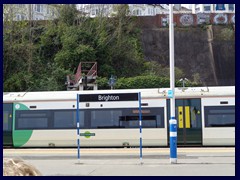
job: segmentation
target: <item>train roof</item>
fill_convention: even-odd
[[[50,91],[28,92],[4,92],[3,95],[3,101],[5,102],[30,101],[37,100],[35,101],[48,100],[72,100],[76,99],[78,93],[79,94],[103,94],[126,93],[136,93],[141,92],[142,99],[143,98],[167,98],[168,96],[168,90],[170,90],[170,88],[156,88],[152,89],[133,89],[111,90],[103,90],[69,91]],[[175,97],[177,98],[200,97],[214,97],[223,96],[234,97],[235,95],[235,86],[221,86],[215,87],[217,86],[213,87],[181,87],[175,88]]]

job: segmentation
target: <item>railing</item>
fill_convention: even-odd
[[[74,84],[78,83],[80,79],[84,76],[92,77],[92,78],[97,76],[97,62],[80,62],[78,66],[78,68],[76,74],[74,76],[74,80],[70,79],[71,75],[68,75],[67,78],[68,83],[73,84]]]
[[[79,67],[78,65],[78,70],[76,76],[77,74],[77,78],[78,80],[80,79],[84,76],[97,76],[97,63],[95,62],[80,62]]]

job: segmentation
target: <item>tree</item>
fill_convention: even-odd
[[[60,9],[60,13],[58,14],[60,14],[59,19],[61,23],[65,23],[67,26],[71,26],[75,24],[75,20],[77,19],[78,13],[77,8],[76,10],[76,5],[74,4],[65,4],[63,5],[62,5]]]

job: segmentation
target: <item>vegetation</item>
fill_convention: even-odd
[[[14,15],[10,16],[8,10],[8,16],[4,15],[4,34],[3,38],[4,46],[3,50],[4,66],[3,70],[4,76],[4,91],[33,91],[66,90],[65,83],[66,79],[66,75],[75,73],[77,67],[80,62],[98,62],[98,81],[100,89],[108,89],[107,79],[112,75],[118,76],[118,80],[115,88],[142,88],[169,87],[169,71],[168,67],[163,67],[155,62],[145,62],[140,40],[141,30],[137,27],[135,17],[126,16],[129,7],[125,5],[120,5],[116,6],[117,13],[111,18],[105,17],[89,18],[79,15],[74,5],[63,5],[60,10],[60,19],[47,22],[35,21],[13,21]],[[176,69],[176,77],[184,76],[180,69]],[[9,8],[6,4],[4,11]]]
[[[130,78],[127,78],[123,77],[118,79],[114,87],[114,89],[134,89],[153,88],[162,88],[169,87],[170,85],[170,81],[169,77],[162,77],[154,75],[148,75],[146,76],[138,76]],[[99,89],[110,89],[110,87],[108,84],[108,79],[106,78],[98,78],[98,83]],[[194,87],[199,86],[199,84],[194,82],[186,82],[185,85],[185,87]],[[176,87],[182,87],[182,82],[178,81],[176,81]]]

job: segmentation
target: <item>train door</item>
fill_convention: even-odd
[[[13,145],[12,138],[12,122],[13,116],[12,118],[13,114],[13,105],[9,103],[7,103],[3,105],[3,145],[6,146],[11,146]]]
[[[177,135],[178,145],[186,146],[191,145],[202,145],[202,130],[201,109],[201,100],[199,99],[176,99],[175,106],[175,114],[177,122]],[[168,101],[168,120],[170,117],[170,101]]]

